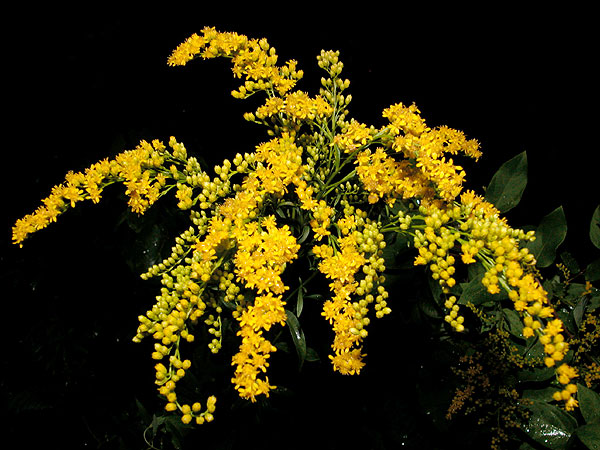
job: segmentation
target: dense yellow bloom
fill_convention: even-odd
[[[331,233],[329,229],[332,217],[334,214],[334,209],[327,204],[323,199],[314,203],[311,209],[313,216],[313,220],[309,221],[315,235],[315,239],[319,241],[324,237],[330,235]]]
[[[332,144],[337,145],[342,150],[347,153],[353,152],[360,147],[364,146],[371,141],[373,132],[365,124],[357,122],[356,120],[352,119],[348,126],[347,130],[343,133],[339,134],[335,136]]]
[[[387,124],[379,129],[346,117],[351,96],[342,93],[350,84],[339,77],[343,68],[338,52],[322,51],[317,63],[330,77],[322,79],[319,96],[293,89],[303,74],[293,59],[278,66],[278,55],[268,42],[207,27],[178,46],[167,60],[170,66],[182,66],[195,58],[230,58],[233,75],[243,82],[231,95],[243,99],[260,92],[267,97],[260,107],[244,116],[249,121],[269,126],[269,140],[258,145],[252,151],[216,166],[212,178],[173,136],[166,147],[160,140],[142,141],[137,147],[94,164],[81,172],[67,172],[63,183],[55,186],[34,213],[15,221],[12,240],[19,245],[31,234],[56,221],[59,215],[86,199],[98,203],[106,185],[122,183],[130,209],[141,215],[167,191],[173,190],[178,208],[189,214],[192,225],[176,239],[172,254],[141,277],[161,276],[162,289],[152,309],[140,317],[135,343],[147,336],[154,338],[155,381],[169,411],[180,411],[184,424],[212,422],[216,398],[209,396],[204,411],[200,403],[183,403],[175,388],[193,363],[180,355],[180,343],[194,343],[196,327],[206,325],[212,337],[208,347],[214,354],[220,350],[222,337],[232,326],[223,314],[230,310],[240,347],[231,359],[233,374],[231,381],[240,396],[253,402],[273,389],[267,376],[270,356],[276,349],[268,337],[293,316],[285,308],[298,292],[298,312],[301,296],[312,277],[300,279],[298,289],[290,292],[288,267],[303,254],[328,284],[330,297],[322,303],[321,315],[333,330],[330,359],[334,370],[345,375],[359,374],[364,365],[362,352],[372,315],[379,319],[390,313],[384,275],[387,263],[383,249],[400,232],[416,250],[414,265],[424,265],[439,289],[447,326],[460,333],[470,326],[460,312],[459,262],[469,266],[468,275],[475,274],[490,295],[505,292],[523,322],[522,337],[538,339],[544,353],[531,364],[554,367],[561,389],[552,396],[569,411],[576,407],[578,369],[566,364],[569,345],[564,336],[569,332],[553,307],[535,269],[536,260],[522,243],[536,238],[533,232],[512,229],[495,206],[473,191],[463,191],[466,173],[455,161],[457,155],[478,159],[481,155],[478,142],[447,126],[428,127],[416,105],[393,104],[382,112]],[[589,384],[598,377],[598,366],[580,372]],[[480,312],[468,302],[481,321],[501,320],[485,318],[486,304]],[[593,293],[590,282],[582,296]],[[300,242],[310,251],[302,253]]]
[[[276,351],[276,348],[267,340],[263,336],[261,331],[256,332],[251,325],[242,326],[238,334],[241,338],[241,344],[239,348],[239,352],[232,358],[232,363],[235,367],[235,374],[231,381],[241,397],[255,402],[257,396],[262,395],[269,396],[269,391],[274,388],[269,382],[268,377],[259,378],[260,375],[266,372],[269,365],[268,360],[272,352]]]
[[[263,329],[267,331],[275,324],[285,325],[286,315],[284,308],[285,302],[282,301],[281,295],[275,297],[270,291],[264,295],[255,297],[254,304],[242,313],[240,320],[240,326],[245,327],[247,326],[253,328],[255,332]]]
[[[385,196],[395,193],[397,185],[402,182],[399,179],[403,174],[399,168],[399,164],[393,159],[387,156],[383,148],[379,147],[373,152],[368,149],[363,151],[358,154],[356,160],[357,166],[356,171],[365,189],[369,192],[375,194],[373,198],[369,198],[369,203],[374,203]]]
[[[361,369],[363,368],[365,364],[362,360],[365,355],[361,354],[361,349],[354,349],[348,351],[340,352],[333,356],[330,355],[334,369],[345,375],[350,375],[359,374]]]
[[[295,91],[286,94],[284,98],[278,97],[274,97],[268,98],[265,104],[257,109],[256,114],[256,118],[263,119],[282,113],[292,119],[301,121],[318,119],[329,116],[334,111],[330,104],[321,97],[310,98],[305,92],[299,91]]]
[[[274,49],[270,47],[266,40],[249,39],[245,36],[232,32],[219,32],[209,26],[202,30],[202,35],[194,34],[174,50],[168,60],[170,66],[184,65],[196,57],[209,58],[226,57],[232,59],[233,65],[233,72],[238,78],[245,77],[247,81],[237,91],[231,92],[234,96],[242,98],[258,90],[273,88],[281,95],[291,90],[303,75],[301,71],[297,71],[295,61],[290,61],[282,67],[276,67],[277,57]]]
[[[401,152],[419,168],[426,180],[432,183],[438,194],[443,200],[452,201],[460,194],[465,176],[464,170],[459,166],[455,165],[451,157],[446,159],[445,153],[455,155],[461,152],[468,156],[476,159],[480,158],[479,144],[474,140],[467,140],[462,132],[444,126],[433,128],[428,127],[420,114],[419,110],[414,104],[407,107],[400,102],[384,110],[383,115],[391,122],[387,128],[394,139],[392,146],[394,150]]]
[[[288,288],[283,283],[280,277],[287,263],[296,258],[299,247],[286,224],[279,229],[275,224],[274,217],[263,220],[263,230],[256,229],[248,231],[243,240],[238,242],[238,248],[235,254],[234,261],[236,267],[235,271],[239,279],[244,282],[246,287],[255,289],[259,292],[268,291],[278,294],[282,293]]]
[[[338,280],[343,283],[352,283],[354,280],[354,275],[362,266],[366,261],[363,255],[359,252],[357,248],[353,246],[347,245],[342,248],[341,251],[325,258],[319,265],[319,270],[327,277],[333,280]]]
[[[286,134],[280,138],[276,138],[257,147],[256,154],[256,161],[265,163],[265,165],[259,166],[256,170],[256,175],[259,179],[263,189],[269,194],[276,193],[282,195],[287,192],[287,186],[303,171],[302,162],[302,148],[296,146],[293,138]]]
[[[382,115],[390,121],[390,131],[392,135],[399,135],[401,131],[404,134],[411,134],[416,136],[420,136],[424,132],[429,130],[423,119],[420,115],[419,109],[413,104],[408,107],[401,103],[397,103],[385,109]]]
[[[129,198],[129,206],[133,212],[142,214],[159,196],[162,185],[154,180],[157,175],[156,168],[160,166],[164,159],[164,145],[159,141],[155,141],[151,144],[142,140],[136,148],[119,154],[112,160],[103,160],[88,167],[83,173],[67,172],[64,183],[53,187],[49,196],[42,200],[43,205],[38,208],[35,212],[17,220],[13,228],[13,242],[20,245],[31,234],[44,228],[70,207],[74,207],[81,201],[89,199],[97,203],[105,186],[112,183],[121,182],[126,186],[126,193]]]

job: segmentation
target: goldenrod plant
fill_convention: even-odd
[[[227,352],[232,387],[240,398],[253,403],[277,393],[271,355],[285,350],[285,326],[301,366],[321,357],[339,375],[359,376],[369,362],[366,351],[371,323],[403,312],[400,273],[416,268],[425,274],[429,291],[418,298],[424,324],[433,338],[452,346],[454,380],[447,383],[452,394],[445,417],[450,420],[459,414],[476,415],[479,425],[489,425],[491,447],[500,448],[520,433],[541,445],[564,445],[573,438],[594,449],[600,437],[598,384],[600,380],[598,314],[600,301],[598,260],[582,270],[568,253],[557,262],[557,250],[566,232],[566,220],[561,207],[552,212],[532,231],[512,227],[504,214],[518,204],[527,180],[527,154],[519,153],[500,167],[484,192],[464,189],[467,174],[460,161],[481,158],[480,143],[456,129],[428,124],[418,105],[395,102],[380,112],[381,126],[361,122],[350,116],[350,81],[344,77],[339,51],[321,51],[316,60],[322,74],[320,92],[310,93],[299,89],[303,73],[297,60],[281,62],[268,41],[208,27],[181,43],[168,58],[168,66],[185,66],[205,59],[228,58],[239,85],[230,95],[238,99],[261,97],[261,105],[243,117],[266,130],[265,140],[249,152],[232,155],[213,168],[205,167],[178,138],[144,140],[135,148],[95,163],[81,172],[69,172],[32,213],[15,222],[12,241],[19,246],[85,200],[98,203],[109,185],[122,184],[130,211],[142,216],[165,195],[173,195],[178,209],[188,220],[165,259],[140,275],[144,280],[157,279],[161,285],[154,302],[139,317],[139,326],[131,335],[143,350],[150,340],[157,390],[169,415],[177,415],[182,423],[202,425],[219,420],[217,393],[184,388],[193,374],[208,370],[193,359],[199,345],[218,355]],[[318,304],[321,320],[331,328],[328,354],[320,355],[308,345],[312,330],[301,327],[305,303]],[[600,249],[599,208],[590,223],[590,241]],[[548,426],[560,431],[548,435]]]

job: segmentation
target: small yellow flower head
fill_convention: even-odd
[[[330,355],[329,358],[331,359],[334,369],[344,375],[352,375],[359,374],[364,365],[363,359],[365,355],[361,353],[361,349],[354,349],[347,351],[337,352],[334,356]]]
[[[335,136],[332,145],[338,145],[340,149],[347,153],[353,152],[360,147],[365,146],[372,138],[373,130],[369,129],[365,124],[356,121],[352,119],[347,129],[344,133]]]

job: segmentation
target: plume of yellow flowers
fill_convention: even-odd
[[[458,333],[467,327],[456,298],[456,264],[481,263],[486,270],[481,282],[492,295],[504,290],[523,320],[523,336],[538,336],[544,347],[546,366],[556,366],[557,381],[565,388],[554,396],[572,410],[576,405],[576,370],[563,362],[568,349],[562,324],[534,273],[535,260],[521,244],[534,238],[533,234],[510,228],[494,206],[473,192],[463,190],[465,171],[452,160],[460,155],[476,159],[482,156],[477,142],[446,126],[429,128],[416,105],[393,104],[382,112],[388,123],[379,129],[347,118],[351,96],[345,93],[350,83],[340,77],[343,68],[338,52],[322,51],[316,60],[325,73],[318,96],[294,89],[303,75],[294,60],[278,66],[276,51],[265,41],[208,27],[179,45],[168,59],[169,66],[182,66],[197,58],[230,58],[234,76],[245,81],[231,94],[240,99],[262,92],[267,100],[245,119],[268,127],[270,138],[248,153],[224,160],[211,176],[174,136],[165,146],[160,140],[146,142],[111,159],[97,162],[81,173],[69,173],[35,212],[16,221],[12,240],[18,245],[82,200],[99,201],[104,187],[122,182],[131,210],[141,215],[166,192],[174,189],[179,208],[188,212],[192,225],[179,236],[169,258],[149,268],[142,278],[161,276],[162,289],[153,307],[140,317],[134,341],[153,337],[157,390],[166,399],[166,411],[180,411],[183,423],[212,421],[217,398],[209,395],[204,405],[179,399],[176,388],[193,364],[183,356],[204,323],[213,338],[207,347],[216,354],[222,347],[224,315],[231,311],[239,341],[238,352],[232,356],[232,384],[242,398],[254,401],[274,388],[267,375],[270,355],[277,349],[268,336],[273,327],[286,325],[289,284],[285,271],[297,258],[311,259],[314,272],[328,281],[331,297],[323,302],[321,315],[331,326],[334,335],[329,357],[334,370],[347,375],[359,374],[365,363],[364,345],[372,315],[379,319],[391,313],[384,277],[386,236],[405,234],[417,252],[414,265],[426,265],[445,296],[446,322]]]

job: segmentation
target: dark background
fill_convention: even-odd
[[[479,141],[484,155],[477,165],[464,160],[470,187],[481,192],[500,164],[526,149],[529,163],[529,182],[521,204],[507,215],[513,227],[535,225],[546,214],[563,205],[570,230],[564,246],[585,265],[598,255],[589,251],[588,228],[592,212],[599,203],[597,149],[596,35],[587,18],[591,15],[585,8],[525,10],[520,9],[440,10],[428,4],[421,8],[383,8],[373,3],[348,14],[317,10],[310,14],[266,13],[263,5],[224,12],[169,10],[131,13],[110,8],[19,10],[8,16],[3,41],[4,102],[3,220],[0,262],[4,319],[0,386],[2,390],[2,427],[15,434],[25,447],[34,443],[60,443],[78,448],[117,448],[115,434],[123,441],[136,442],[142,432],[132,424],[124,438],[123,424],[136,423],[134,398],[153,404],[153,372],[148,349],[130,343],[139,315],[151,306],[157,287],[142,282],[128,262],[136,248],[130,229],[115,226],[126,206],[118,198],[119,189],[107,192],[101,205],[83,205],[59,218],[59,223],[31,237],[22,250],[10,244],[13,221],[33,211],[68,170],[81,170],[98,160],[134,147],[142,139],[177,137],[192,152],[213,163],[247,150],[268,137],[242,118],[243,112],[253,111],[261,100],[239,101],[228,94],[236,85],[227,60],[197,61],[184,68],[169,68],[165,61],[175,46],[206,25],[258,38],[266,37],[279,54],[280,62],[295,58],[306,75],[299,88],[316,94],[321,74],[315,59],[321,49],[340,49],[353,100],[349,111],[357,120],[378,126],[382,124],[381,111],[394,102],[416,103],[430,126],[448,125]],[[303,406],[320,420],[289,423],[294,433],[305,433],[306,427],[326,427],[327,414],[348,414],[351,402],[339,392],[355,392],[355,397],[385,398],[385,392],[372,393],[366,381],[330,379],[320,389],[339,389],[331,395],[341,404]],[[381,360],[376,384],[394,386],[394,378]],[[378,424],[390,430],[389,417]]]

